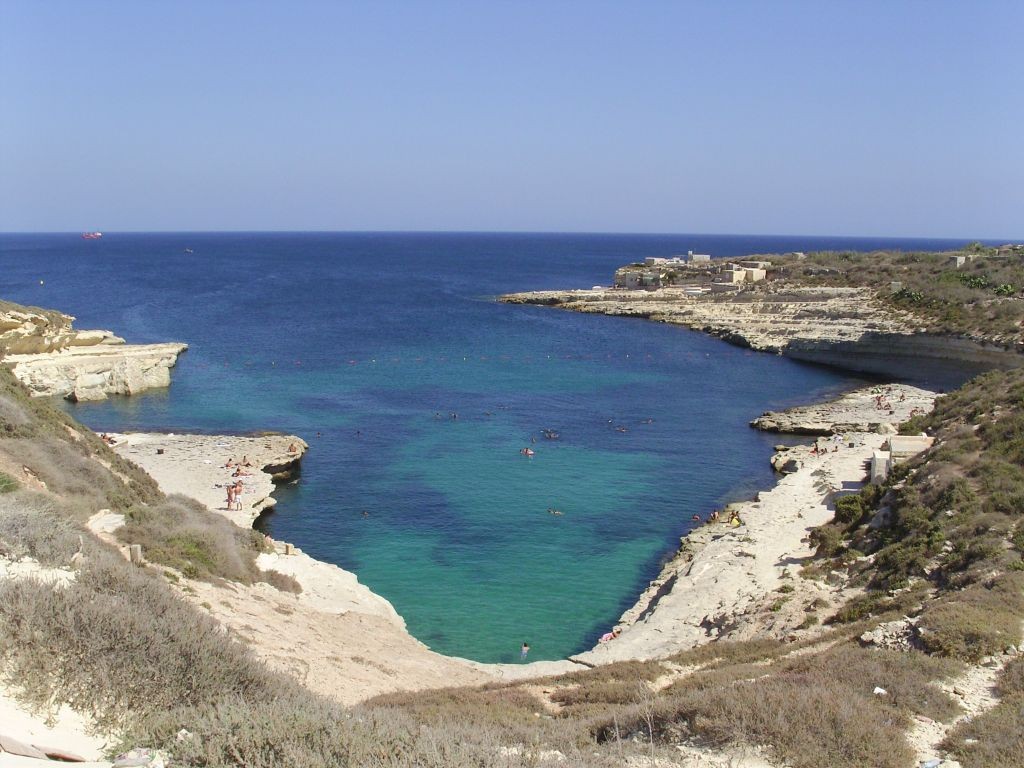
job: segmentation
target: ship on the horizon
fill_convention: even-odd
[[[103,234],[104,233],[97,231],[93,232],[85,232],[81,234],[81,238],[89,240],[98,239],[102,238]]]

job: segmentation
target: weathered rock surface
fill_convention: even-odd
[[[825,436],[853,432],[885,433],[915,415],[931,412],[937,394],[927,390],[900,384],[860,388],[828,402],[791,408],[781,412],[767,412],[751,422],[751,426],[766,431],[782,433]]]
[[[689,297],[679,288],[668,288],[653,291],[613,289],[519,293],[502,296],[500,300],[506,303],[539,304],[584,312],[643,317],[659,321],[683,325],[759,351],[781,352],[801,340],[841,342],[858,340],[866,334],[912,334],[917,326],[915,318],[882,305],[869,290],[858,288],[802,288],[768,289],[725,297]]]
[[[112,344],[104,343],[91,346],[72,346],[58,352],[31,354],[8,355],[3,358],[21,382],[27,386],[33,395],[42,396],[59,395],[74,401],[103,400],[110,394],[131,395],[150,389],[167,387],[170,383],[170,369],[188,345],[177,343],[142,345]]]
[[[143,468],[166,493],[177,493],[193,498],[242,527],[249,528],[264,510],[274,505],[274,479],[290,470],[294,473],[309,445],[299,437],[289,435],[237,436],[215,435],[146,433],[113,434],[113,450]],[[239,500],[241,509],[226,510],[226,486],[242,480],[244,490]],[[224,467],[230,459],[234,465],[245,458],[251,466],[240,468],[243,474],[235,475],[236,467]]]
[[[551,306],[573,311],[645,318],[679,325],[713,335],[736,345],[858,371],[899,376],[920,375],[923,366],[948,364],[952,361],[972,374],[993,368],[1010,368],[1024,365],[1021,347],[1010,348],[981,339],[951,337],[925,332],[921,321],[912,315],[881,302],[869,288],[788,286],[781,284],[728,295],[687,296],[681,287],[649,290],[602,289],[516,293],[499,297],[505,303]]]
[[[130,345],[107,330],[73,330],[74,317],[57,312],[0,302],[0,353],[18,378],[37,396],[59,395],[75,401],[100,400],[111,394],[129,395],[150,389],[170,386],[170,371],[187,345],[179,343]]]

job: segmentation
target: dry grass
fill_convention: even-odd
[[[965,721],[952,730],[943,743],[943,747],[953,753],[965,768],[1024,768],[1024,694],[1018,693],[1007,697],[994,708],[975,718]]]
[[[85,541],[82,531],[61,514],[58,505],[51,499],[41,494],[21,492],[0,496],[0,555],[13,559],[31,557],[48,566],[66,566]]]
[[[62,589],[30,580],[0,582],[0,623],[4,628],[0,644],[7,679],[25,685],[34,703],[45,707],[62,701],[95,717],[102,724],[113,728],[177,706],[197,706],[232,697],[272,697],[276,689],[288,686],[267,671],[240,646],[228,640],[216,624],[182,602],[154,578],[126,564],[116,555],[94,550],[74,582]]]
[[[704,676],[686,688],[623,712],[596,725],[597,740],[605,742],[620,736],[645,738],[650,732],[659,741],[674,742],[688,740],[718,748],[736,744],[771,745],[775,756],[795,768],[818,768],[841,765],[871,765],[880,768],[902,768],[910,763],[913,755],[902,736],[908,717],[872,697],[851,691],[827,673],[788,671],[769,675],[736,681],[720,673]]]
[[[264,580],[281,590],[298,593],[302,587],[291,577],[280,573],[259,571],[255,561],[257,555],[268,550],[264,535],[254,530],[241,528],[188,497],[174,495],[157,504],[133,507],[128,512],[125,525],[116,531],[116,536],[126,544],[142,545],[144,556],[148,561],[176,569],[189,578],[210,581],[220,579],[247,584]]]
[[[1000,696],[1006,697],[1017,694],[1024,695],[1024,656],[1019,656],[1006,665],[1000,677],[999,684],[999,692]]]
[[[8,368],[0,365],[0,396],[4,405],[0,410],[0,452],[9,456],[12,464],[28,466],[47,483],[53,492],[71,495],[84,490],[88,499],[102,499],[100,506],[123,511],[133,504],[156,502],[163,497],[155,482],[140,468],[116,454],[95,433],[76,422],[44,399],[30,397]],[[95,463],[112,470],[107,477],[95,474],[90,468],[83,466],[83,461]],[[101,480],[97,489],[82,484],[90,478]]]

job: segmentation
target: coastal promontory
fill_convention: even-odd
[[[74,317],[55,311],[23,306],[0,301],[0,356],[32,394],[38,396],[61,396],[73,401],[101,400],[112,394],[129,395],[156,388],[166,388],[170,383],[170,370],[187,347],[185,343],[127,344],[124,339],[104,330],[77,330],[73,328]]]

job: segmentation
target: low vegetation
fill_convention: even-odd
[[[299,592],[302,588],[294,579],[281,573],[260,571],[254,558],[260,553],[270,551],[264,535],[257,531],[238,527],[222,516],[212,513],[196,501],[183,496],[172,496],[156,504],[134,506],[127,512],[125,525],[116,530],[116,535],[123,543],[140,545],[147,561],[176,569],[189,579],[224,580],[248,584],[258,581],[266,581],[284,591]]]
[[[866,253],[842,251],[808,253],[804,259],[793,256],[773,257],[773,277],[804,285],[869,287],[877,291],[879,296],[894,306],[916,314],[930,330],[944,333],[974,335],[1005,341],[1019,340],[1024,319],[1024,247],[991,248],[974,242],[955,252],[915,252],[879,251]],[[965,257],[965,262],[958,268],[953,261],[954,257]]]

